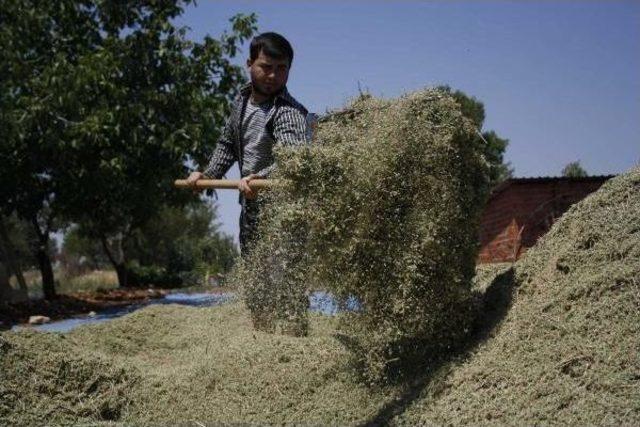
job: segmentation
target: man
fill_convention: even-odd
[[[242,178],[238,186],[242,208],[240,219],[240,241],[241,253],[245,256],[255,237],[256,227],[260,206],[256,192],[249,187],[250,180],[258,178],[268,178],[275,168],[272,150],[275,144],[294,145],[309,143],[306,117],[308,111],[288,93],[286,86],[293,58],[293,50],[289,42],[280,34],[269,32],[258,35],[250,43],[250,57],[247,61],[251,82],[242,88],[208,165],[204,172],[192,172],[186,180],[193,186],[198,179],[205,177],[218,179],[223,177],[234,163],[238,162]]]

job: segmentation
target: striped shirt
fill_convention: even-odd
[[[273,99],[260,104],[254,104],[250,98],[246,105],[242,120],[241,129],[241,138],[243,145],[243,151],[242,176],[258,173],[274,163],[272,152],[273,143],[274,141],[266,127],[266,119],[270,110],[273,106]]]
[[[308,113],[306,109],[292,97],[285,88],[268,103],[257,105],[252,105],[249,99],[251,94],[251,84],[247,84],[240,90],[240,94],[233,103],[232,110],[204,174],[205,176],[218,179],[223,177],[237,160],[239,165],[242,177],[252,174],[256,174],[261,178],[266,178],[276,169],[272,151],[275,144],[281,144],[286,146],[310,143],[309,132],[306,117]]]

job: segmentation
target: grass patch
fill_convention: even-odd
[[[95,270],[75,277],[61,277],[57,290],[60,293],[68,294],[78,292],[95,292],[113,289],[115,289],[119,287],[117,275],[115,271],[111,270]]]
[[[55,270],[56,287],[56,292],[63,294],[70,294],[78,292],[95,292],[105,290],[115,289],[119,287],[116,271],[110,270],[95,270],[76,276],[67,276],[63,270]],[[24,271],[25,280],[30,298],[35,299],[42,298],[42,283],[40,271],[35,270]],[[15,276],[11,276],[11,282],[12,286],[17,287]]]

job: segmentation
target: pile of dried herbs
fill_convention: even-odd
[[[138,381],[137,372],[110,360],[105,355],[80,346],[76,347],[64,335],[23,332],[19,334],[7,333],[6,338],[0,335],[0,425],[33,425],[45,423],[76,423],[80,421],[117,420],[126,412],[132,399],[131,389]]]
[[[81,327],[63,335],[37,332],[0,332],[0,426],[58,425],[118,425],[127,426],[249,424],[289,424],[340,425],[363,423],[396,394],[394,389],[375,392],[354,379],[346,363],[348,352],[332,337],[337,318],[310,314],[310,334],[303,338],[255,332],[246,309],[240,303],[204,308],[170,305],[151,306],[106,323]]]
[[[303,148],[283,149],[278,152],[278,179],[285,183],[267,195],[267,206],[261,218],[261,237],[248,260],[239,270],[235,281],[244,284],[245,300],[259,328],[304,334],[306,330],[306,292],[311,288],[323,288],[337,296],[344,303],[351,295],[359,301],[361,309],[343,316],[339,333],[369,380],[383,380],[390,371],[411,359],[450,347],[465,334],[473,317],[470,290],[476,258],[478,220],[485,201],[487,185],[486,165],[475,137],[475,129],[463,116],[457,103],[444,93],[431,89],[409,94],[395,100],[382,100],[367,96],[360,97],[344,111],[331,115],[320,124],[315,144]]]
[[[494,424],[515,425],[553,424],[564,425],[638,425],[640,421],[640,166],[607,182],[599,190],[568,210],[544,237],[516,263],[512,306],[498,328],[472,352],[450,367],[446,380],[436,388],[425,391],[424,396],[400,418],[413,424],[454,425]]]

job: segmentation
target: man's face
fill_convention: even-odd
[[[252,83],[254,90],[263,95],[270,97],[278,93],[287,83],[289,71],[289,63],[288,59],[277,59],[267,56],[261,51],[259,55],[254,61],[248,60],[247,65],[249,69]]]

